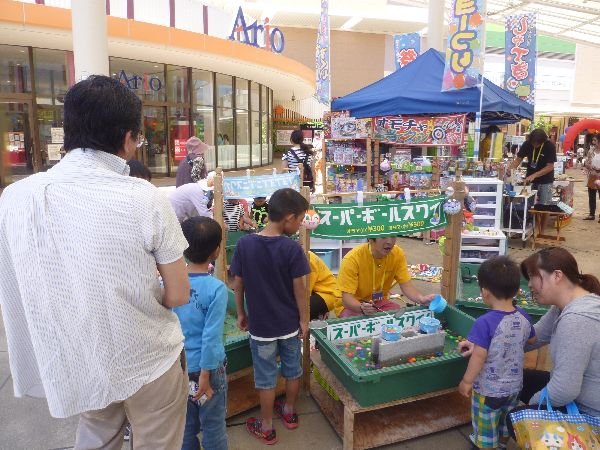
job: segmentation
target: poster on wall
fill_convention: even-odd
[[[62,144],[48,144],[47,147],[48,160],[51,161],[60,161],[62,156],[61,154]]]
[[[462,145],[464,141],[466,115],[462,114],[457,115],[451,115],[431,117],[403,116],[387,116],[374,118],[374,138],[382,142],[415,146],[428,146],[432,145],[441,146],[453,146]]]
[[[187,139],[174,139],[174,158],[176,161],[180,161],[185,159],[187,155],[186,145]]]
[[[536,15],[532,13],[527,14],[510,16],[506,18],[505,27],[505,76],[504,85],[506,90],[513,93],[518,97],[532,105],[535,103],[535,82],[536,56]]]
[[[291,135],[294,130],[292,129],[288,129],[290,130],[276,130],[276,145],[279,146],[290,146],[292,145],[291,140]]]
[[[483,47],[485,28],[485,21],[484,0],[453,0],[449,20],[449,26],[448,45],[442,82],[442,91],[457,90],[477,86],[480,82],[483,69]]]
[[[334,117],[331,121],[331,139],[362,139],[370,137],[372,126],[372,119],[368,118],[357,119],[353,117]]]
[[[63,144],[64,142],[64,129],[61,127],[51,127],[51,140],[52,144]]]
[[[416,59],[420,54],[420,35],[417,33],[408,33],[410,34],[394,35],[394,55],[396,70],[403,68]]]

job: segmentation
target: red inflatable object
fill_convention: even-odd
[[[571,126],[566,131],[565,138],[563,144],[563,151],[571,150],[577,137],[582,131],[587,129],[591,130],[600,129],[600,119],[585,119],[577,122]]]

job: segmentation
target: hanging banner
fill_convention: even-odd
[[[442,83],[442,91],[457,90],[477,86],[480,82],[483,70],[483,65],[484,19],[483,0],[453,0],[449,21],[449,37]]]
[[[328,0],[321,0],[321,12],[318,32],[316,46],[316,98],[321,104],[329,105],[330,101],[330,29],[328,9]]]
[[[293,173],[258,176],[226,177],[223,178],[223,194],[225,199],[255,198],[256,197],[267,197],[277,190],[284,188],[291,188],[300,192],[300,179],[298,171]]]
[[[382,142],[418,146],[428,146],[432,145],[441,146],[454,146],[463,144],[465,131],[465,114],[453,115],[430,117],[402,116],[387,116],[375,118],[373,138]]]
[[[505,89],[515,94],[516,96],[532,105],[535,103],[535,80],[536,58],[536,17],[534,13],[510,16],[506,18],[505,43]]]
[[[395,35],[394,38],[394,50],[396,70],[403,68],[416,59],[420,54],[420,35],[417,33],[409,33],[411,34]]]
[[[316,237],[328,239],[352,239],[387,236],[406,235],[447,226],[447,219],[442,207],[446,196],[436,196],[423,198],[413,198],[410,203],[403,201],[394,201],[374,203],[367,203],[362,206],[355,204],[328,204],[312,205],[320,218],[319,226],[311,233]]]

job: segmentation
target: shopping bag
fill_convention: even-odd
[[[524,409],[510,413],[519,449],[542,450],[587,450],[600,448],[600,417],[582,414],[578,410],[574,402],[566,406],[567,414],[552,409],[546,388],[543,389],[538,409]],[[539,409],[546,402],[547,411]]]

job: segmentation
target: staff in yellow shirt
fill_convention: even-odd
[[[396,237],[384,237],[367,240],[369,242],[353,249],[343,258],[338,277],[338,286],[342,297],[336,302],[335,312],[338,317],[344,317],[373,314],[379,311],[390,311],[400,309],[399,305],[389,299],[389,293],[394,281],[397,281],[404,295],[413,302],[421,304],[428,304],[434,298],[435,294],[425,295],[421,294],[411,281],[404,251],[396,245]]]
[[[337,289],[337,283],[334,276],[325,263],[314,253],[309,250],[309,264],[311,269],[310,280],[310,290],[311,294],[310,301],[310,320],[321,319],[325,318],[329,311],[333,310],[334,306],[341,295]]]

